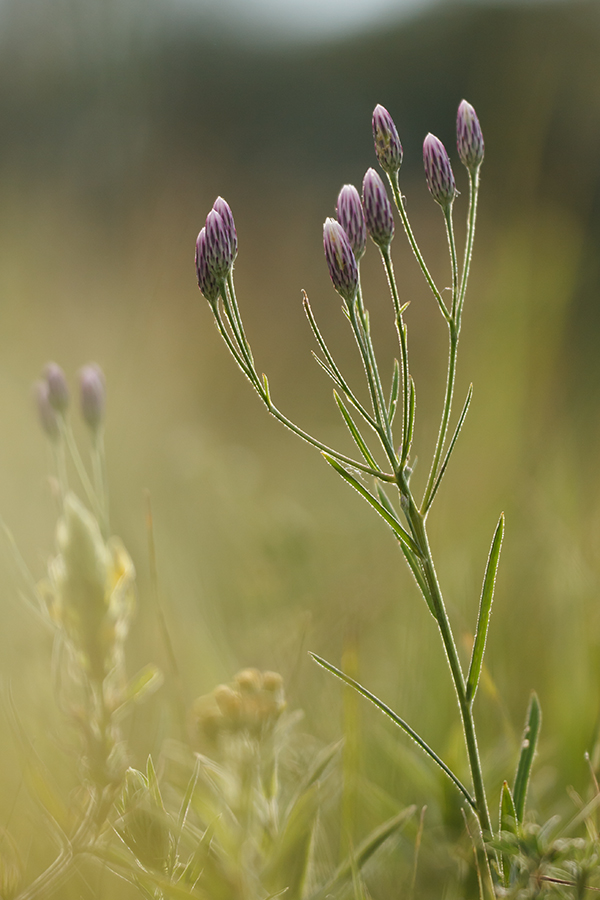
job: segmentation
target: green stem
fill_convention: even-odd
[[[393,300],[396,318],[396,327],[399,339],[401,354],[401,362],[403,394],[402,443],[400,466],[401,471],[406,464],[410,445],[409,411],[410,401],[410,382],[406,328],[403,319],[389,246],[381,249],[381,253],[385,268],[388,282]]]
[[[458,339],[459,337],[458,330],[454,323],[449,322],[450,341],[449,358],[446,388],[443,413],[432,463],[421,507],[423,511],[428,510],[430,497],[434,488],[449,424],[456,373]]]
[[[458,329],[460,329],[462,311],[470,269],[473,247],[476,222],[477,205],[479,186],[479,174],[480,170],[478,167],[475,173],[469,171],[470,187],[470,198],[467,229],[467,238],[466,242],[462,276],[460,285],[456,319]]]
[[[457,649],[433,562],[426,529],[425,519],[416,506],[405,479],[401,473],[398,483],[407,519],[414,539],[420,549],[423,572],[429,589],[456,693],[460,712],[471,774],[478,818],[483,832],[493,834],[487,802],[472,710],[472,704],[467,698],[465,678],[461,667]]]
[[[399,188],[398,173],[388,176],[397,208],[400,215],[403,226],[412,250],[443,315],[446,320],[450,322],[450,314],[446,307],[440,292],[437,287],[430,273],[417,243],[410,225],[404,204],[404,201]]]

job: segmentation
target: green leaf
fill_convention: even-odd
[[[425,753],[429,755],[451,780],[463,795],[471,807],[476,810],[476,803],[466,788],[457,777],[441,759],[418,734],[415,730],[382,701],[360,684],[342,671],[314,653],[310,652],[309,655],[321,666],[369,700],[412,738]]]
[[[518,822],[513,797],[508,783],[505,780],[501,789],[499,815],[499,831],[507,831],[516,834]],[[510,876],[511,860],[508,854],[502,853],[501,856],[504,887],[508,887],[510,882]]]
[[[367,501],[390,526],[401,543],[409,548],[415,555],[420,556],[419,550],[415,542],[404,528],[399,524],[398,520],[387,511],[367,489],[336,460],[323,451],[322,454],[328,463]]]
[[[346,424],[353,438],[365,460],[373,469],[377,470],[378,466],[369,449],[338,393],[334,390],[334,397]]]
[[[470,385],[465,403],[462,410],[455,430],[446,454],[438,473],[431,492],[424,505],[424,515],[428,512],[436,495],[440,485],[463,424],[471,401],[474,386]]]
[[[153,802],[158,807],[165,812],[165,808],[158,781],[151,756],[149,754],[147,761],[147,767],[146,774],[149,792]]]
[[[513,793],[516,816],[520,824],[523,820],[528,786],[541,725],[541,709],[536,693],[532,693],[526,717],[526,721],[521,744],[521,750],[514,783]]]
[[[433,617],[437,620],[437,616],[434,604],[424,575],[420,565],[419,559],[412,551],[401,544],[401,549],[422,594]]]
[[[487,562],[481,594],[476,632],[473,646],[466,688],[467,700],[471,702],[475,696],[481,672],[491,612],[496,577],[504,531],[504,514],[501,514],[493,539]]]
[[[294,806],[298,801],[301,795],[313,785],[321,779],[333,758],[339,753],[344,743],[343,739],[329,746],[325,747],[316,757],[305,776],[304,776],[288,805],[283,819],[287,819],[290,815]]]
[[[320,784],[316,782],[301,794],[286,821],[285,825],[269,855],[269,862],[264,873],[265,885],[270,892],[277,893],[287,887],[285,896],[291,900],[301,899],[311,856],[313,832],[320,806]]]
[[[390,398],[388,406],[390,426],[393,423],[399,395],[400,379],[400,369],[398,360],[394,359],[394,366]]]

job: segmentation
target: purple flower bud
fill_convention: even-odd
[[[397,172],[400,168],[403,156],[402,147],[395,124],[390,114],[383,106],[378,104],[373,111],[372,125],[376,156],[383,170],[391,175]]]
[[[69,404],[69,391],[65,375],[61,367],[54,362],[50,362],[45,366],[43,374],[48,387],[48,399],[50,404],[55,411],[61,414],[65,413]]]
[[[344,185],[338,195],[336,211],[337,219],[347,236],[357,263],[365,252],[367,234],[366,230],[365,217],[359,193],[353,185]]]
[[[457,120],[457,146],[460,159],[466,168],[470,171],[474,171],[481,165],[484,155],[484,141],[479,121],[473,106],[463,99],[458,107]]]
[[[234,254],[230,229],[216,209],[212,209],[209,213],[206,220],[206,257],[209,270],[217,281],[226,279],[232,269]]]
[[[448,155],[441,141],[429,132],[425,139],[423,147],[423,155],[426,178],[429,190],[436,202],[445,210],[450,208],[456,196],[456,189],[454,177]]]
[[[394,220],[391,206],[382,179],[374,169],[370,168],[365,175],[363,181],[363,192],[362,199],[367,229],[373,241],[381,248],[389,246],[394,235]]]
[[[348,304],[354,300],[358,286],[358,267],[348,237],[340,224],[332,218],[326,218],[323,229],[323,236],[325,255],[331,279],[335,289]]]
[[[106,386],[104,373],[97,364],[93,363],[83,366],[79,373],[81,416],[92,431],[96,431],[103,422],[106,399]]]
[[[214,276],[208,267],[206,245],[206,228],[202,227],[197,239],[196,244],[195,260],[198,285],[205,298],[212,304],[217,300],[219,292],[218,284]]]
[[[238,242],[234,219],[230,206],[220,195],[215,201],[213,205],[213,209],[218,212],[229,232],[234,260],[236,258],[238,250]]]
[[[60,433],[58,418],[55,410],[50,402],[49,395],[49,388],[47,380],[40,380],[34,384],[34,397],[37,408],[40,423],[47,436],[53,441],[58,440]]]

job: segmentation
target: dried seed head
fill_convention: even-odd
[[[202,227],[196,242],[196,247],[195,260],[198,285],[205,298],[212,304],[217,300],[219,292],[218,284],[212,272],[208,266],[206,244],[206,228]]]
[[[451,207],[457,193],[453,174],[448,155],[441,141],[430,132],[425,139],[423,147],[423,155],[425,172],[429,190],[435,200],[445,211]]]
[[[236,258],[238,250],[238,242],[234,219],[230,206],[220,195],[215,201],[212,208],[219,213],[229,233],[230,240],[234,259]]]
[[[402,147],[394,121],[388,111],[382,105],[377,105],[374,110],[372,120],[372,127],[376,153],[379,163],[384,171],[391,175],[397,172],[400,168],[403,156]]]
[[[365,217],[359,193],[353,185],[344,185],[340,191],[337,201],[336,212],[337,220],[345,232],[357,263],[365,252],[367,235]]]
[[[65,413],[69,404],[69,390],[64,372],[60,366],[53,362],[49,362],[44,369],[44,377],[48,386],[48,397],[50,404],[55,411],[61,414]]]
[[[356,295],[358,287],[358,270],[356,260],[348,236],[340,224],[332,218],[328,218],[324,224],[323,231],[323,238],[325,255],[331,279],[335,289],[347,303],[351,303]]]
[[[374,169],[370,168],[365,175],[363,181],[363,192],[362,199],[367,229],[372,239],[380,248],[389,247],[394,235],[394,220],[391,206],[382,179]]]
[[[457,146],[460,159],[463,164],[469,171],[474,172],[481,165],[484,155],[484,141],[479,121],[473,106],[463,99],[458,107],[457,120]]]
[[[46,380],[40,380],[34,384],[34,397],[38,413],[39,420],[42,427],[45,432],[52,441],[58,440],[60,433],[58,418],[55,410],[50,403],[49,396],[49,388]]]
[[[209,270],[217,281],[226,279],[232,268],[235,254],[232,242],[232,235],[229,226],[214,208],[209,213],[206,220],[206,258]]]
[[[80,399],[81,412],[84,420],[93,433],[97,431],[103,423],[106,399],[106,385],[103,371],[97,364],[93,363],[83,366],[79,373]]]

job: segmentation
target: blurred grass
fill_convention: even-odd
[[[52,547],[55,514],[47,485],[45,447],[31,408],[30,385],[47,359],[59,361],[73,381],[78,366],[92,359],[104,366],[109,388],[107,439],[113,530],[123,538],[139,570],[139,610],[130,646],[132,668],[152,660],[167,668],[149,579],[144,490],[152,494],[160,591],[189,702],[246,665],[283,672],[291,706],[306,710],[306,729],[326,742],[343,730],[340,689],[306,659],[309,647],[337,663],[352,644],[360,679],[401,713],[462,773],[455,705],[436,634],[389,533],[313,452],[269,420],[221,345],[194,281],[191,246],[215,195],[226,195],[236,216],[240,245],[235,281],[259,367],[268,373],[277,405],[328,442],[345,442],[326,379],[310,357],[311,339],[301,311],[300,289],[305,287],[324,331],[350,371],[361,377],[322,259],[321,222],[333,209],[338,188],[373,164],[369,119],[374,102],[384,102],[396,119],[405,147],[404,191],[417,234],[440,279],[446,278],[442,224],[420,176],[420,138],[430,129],[451,144],[454,112],[463,94],[477,107],[486,138],[481,219],[461,350],[457,404],[473,380],[474,400],[455,458],[431,519],[432,538],[457,635],[472,635],[486,555],[499,512],[505,508],[508,523],[486,660],[489,677],[478,701],[485,764],[494,788],[512,771],[530,689],[537,689],[545,716],[533,793],[542,810],[570,808],[564,785],[587,785],[583,753],[595,740],[600,698],[598,410],[600,368],[598,352],[600,95],[595,70],[600,43],[599,3],[443,8],[393,30],[326,47],[260,53],[191,27],[183,32],[131,7],[129,24],[118,28],[108,6],[35,4],[21,0],[5,13],[0,86],[0,298],[0,396],[4,439],[0,444],[0,510],[37,578]],[[430,842],[443,822],[461,834],[458,806],[439,777],[373,711],[358,704],[356,757],[362,775],[378,786],[360,789],[355,801],[361,833],[390,814],[389,804],[432,802]],[[1,669],[42,755],[66,785],[71,777],[60,745],[61,719],[50,698],[48,638],[21,608],[8,561],[2,571]],[[400,234],[394,257],[407,312],[419,406],[417,479],[424,480],[441,403],[445,332]],[[28,844],[18,763],[6,729],[0,768],[0,820]],[[131,737],[136,755],[156,752],[171,727],[167,689],[137,715]],[[393,358],[385,284],[371,247],[365,266],[376,341]],[[103,14],[107,31],[95,31],[94,16]]]

